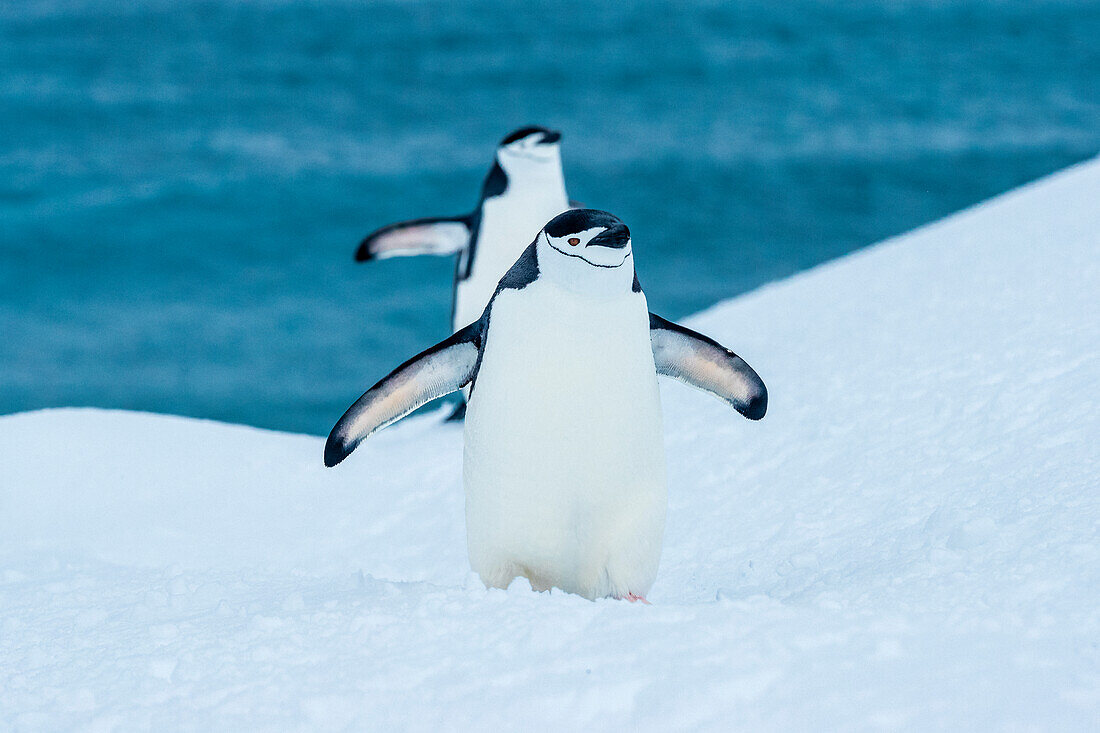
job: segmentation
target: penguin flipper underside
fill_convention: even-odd
[[[767,406],[767,389],[758,374],[740,357],[708,337],[650,313],[650,335],[656,369],[659,374],[670,376],[690,385],[719,397],[749,419],[758,420],[764,416]]]
[[[471,382],[476,372],[483,336],[483,322],[479,320],[404,363],[368,390],[349,408],[332,429],[325,446],[324,457],[325,465],[331,468],[343,460],[368,436],[400,419],[430,401],[455,391]]]
[[[355,256],[357,262],[400,256],[408,256],[425,254],[436,255],[447,255],[457,253],[468,246],[471,232],[470,215],[456,217],[433,217],[416,219],[387,225],[366,236],[361,242]]]

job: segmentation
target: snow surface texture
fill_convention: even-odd
[[[321,467],[322,439],[177,418],[90,410],[47,411],[0,418],[0,729],[550,729],[1002,729],[1095,730],[1100,716],[1100,568],[1097,446],[1100,442],[1100,205],[1100,162],[1092,161],[921,230],[721,305],[689,321],[743,354],[768,383],[772,403],[762,423],[751,423],[711,398],[672,382],[663,384],[670,504],[663,563],[648,606],[532,592],[520,580],[507,591],[487,591],[467,570],[463,522],[461,429],[433,414],[409,420],[372,438],[336,471]]]

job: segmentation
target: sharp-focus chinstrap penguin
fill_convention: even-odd
[[[454,275],[451,324],[453,332],[477,319],[493,294],[500,279],[543,225],[554,216],[570,208],[563,176],[560,152],[560,132],[533,126],[516,130],[503,139],[497,149],[494,163],[484,182],[479,201],[473,212],[462,216],[425,218],[388,225],[368,235],[361,243],[356,254],[357,261],[423,254],[458,255]],[[461,418],[464,409],[461,403],[451,418]]]
[[[552,219],[503,277],[480,317],[446,340],[406,362],[366,392],[335,425],[325,446],[325,465],[332,466],[344,459],[363,439],[433,399],[470,384],[471,389],[465,426],[464,477],[469,560],[487,586],[505,588],[516,576],[526,576],[537,591],[555,587],[589,598],[644,599],[657,574],[666,513],[666,472],[657,374],[668,375],[720,397],[748,419],[763,418],[768,393],[760,377],[744,360],[711,339],[650,313],[635,273],[629,229],[614,216],[597,210],[572,210]]]

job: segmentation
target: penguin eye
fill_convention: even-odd
[[[571,245],[575,246],[579,244],[580,243],[580,239],[576,237],[572,237],[568,239],[568,243]]]

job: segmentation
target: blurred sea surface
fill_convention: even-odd
[[[355,265],[351,255],[363,233],[396,219],[466,212],[474,203],[497,140],[517,125],[535,123],[560,128],[571,197],[618,214],[632,229],[639,274],[653,310],[673,319],[928,221],[1100,152],[1100,2],[1068,1],[590,2],[284,1],[18,0],[0,4],[0,413],[63,405],[95,405],[185,414],[322,435],[363,390],[404,359],[448,335],[452,260],[419,258]],[[745,354],[766,378],[768,354]]]

